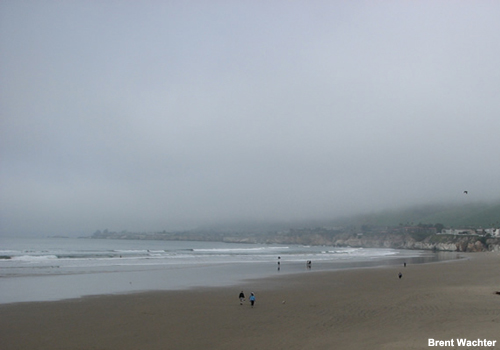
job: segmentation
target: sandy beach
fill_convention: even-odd
[[[91,297],[66,301],[8,304],[0,305],[0,348],[4,350],[17,349],[97,349],[101,350],[122,349],[316,349],[429,349],[429,339],[455,342],[450,346],[437,348],[461,349],[500,349],[500,296],[494,293],[500,290],[500,255],[496,253],[465,254],[466,259],[455,261],[420,265],[396,266],[327,272],[312,272],[253,281],[238,287]],[[257,298],[255,307],[251,309],[248,299],[250,292],[255,292]],[[243,305],[239,304],[238,295],[241,289],[247,294],[247,300]],[[457,339],[476,341],[469,346],[458,346]],[[399,271],[404,275],[398,279]]]

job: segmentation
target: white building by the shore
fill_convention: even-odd
[[[494,237],[500,237],[500,229],[496,228],[480,229],[457,229],[451,228],[449,229],[443,229],[441,233],[439,234],[458,235],[486,235],[488,234]]]
[[[484,230],[485,234],[490,234],[492,236],[496,237],[500,237],[500,228],[489,228]]]

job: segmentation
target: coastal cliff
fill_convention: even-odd
[[[97,232],[90,238],[101,239],[125,239],[148,240],[172,240],[195,241],[221,241],[229,243],[287,244],[318,245],[344,247],[383,248],[447,251],[468,252],[480,252],[491,251],[500,252],[500,237],[491,237],[475,235],[447,235],[431,233],[423,234],[417,231],[403,232],[399,229],[388,232],[380,229],[372,230],[368,233],[355,233],[346,229],[331,229],[318,228],[312,229],[289,230],[285,232],[261,233],[251,233],[243,234],[239,233],[203,232],[187,232],[173,233],[163,232],[159,233]]]
[[[409,235],[401,236],[389,235],[381,237],[352,237],[345,239],[338,239],[333,242],[334,245],[339,246],[364,247],[369,248],[369,247],[378,248],[382,247],[400,249],[432,250],[439,251],[474,252],[496,251],[500,251],[500,239],[496,239],[492,238],[486,239],[482,237],[470,236],[463,237],[455,236],[441,236],[437,235],[431,236],[421,241],[417,241]]]
[[[319,233],[312,233],[308,235],[303,234],[299,235],[278,235],[273,238],[268,237],[264,243],[261,239],[249,240],[247,237],[244,242],[263,243],[294,244],[317,245],[328,245],[342,247],[382,248],[405,249],[446,251],[469,252],[482,252],[491,251],[500,252],[500,238],[491,238],[476,236],[438,235],[437,234],[431,235],[422,240],[418,240],[407,234],[357,234],[341,233],[333,235],[327,235]],[[235,237],[231,239],[224,239],[228,242],[243,242],[243,241]]]

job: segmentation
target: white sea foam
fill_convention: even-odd
[[[17,261],[35,262],[47,260],[52,260],[57,259],[59,258],[55,255],[44,255],[40,256],[34,255],[23,255],[19,256],[13,256],[10,260]]]
[[[271,246],[269,247],[265,247],[243,248],[220,248],[198,249],[193,249],[194,252],[225,252],[229,253],[234,252],[242,253],[247,252],[266,251],[270,251],[285,250],[290,248],[286,246],[282,247],[275,247]]]

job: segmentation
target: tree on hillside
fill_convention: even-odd
[[[439,233],[441,233],[444,227],[444,225],[440,223],[437,223],[433,226],[436,228],[436,232]]]

